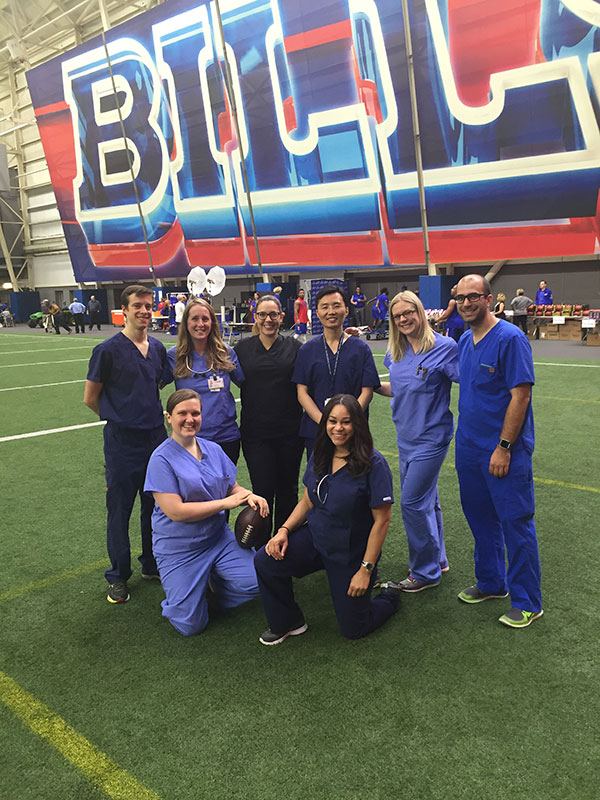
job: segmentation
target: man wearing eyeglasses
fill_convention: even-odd
[[[459,480],[462,508],[475,540],[474,560],[477,583],[459,593],[458,598],[466,603],[473,604],[510,595],[512,608],[498,619],[504,624],[514,628],[526,627],[543,614],[540,584],[541,573],[534,517],[534,493],[532,469],[534,430],[530,391],[535,381],[531,348],[526,336],[519,328],[494,316],[489,309],[493,300],[489,281],[478,275],[467,275],[458,282],[455,298],[460,315],[470,327],[459,341],[459,369],[460,377],[459,418],[456,439],[456,467]]]

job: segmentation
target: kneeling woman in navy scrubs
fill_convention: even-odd
[[[275,535],[255,556],[255,565],[269,629],[259,638],[264,645],[277,645],[288,637],[304,633],[307,629],[303,614],[294,598],[292,577],[301,577],[323,569],[327,574],[335,612],[342,635],[351,640],[366,636],[385,622],[398,608],[399,591],[389,587],[371,600],[372,572],[379,558],[390,521],[393,498],[392,474],[384,457],[375,450],[366,419],[358,402],[352,395],[340,394],[327,401],[318,430],[314,451],[304,476],[305,492],[297,506]]]
[[[268,515],[268,505],[265,500],[240,486],[236,480],[237,468],[217,444],[197,436],[201,426],[201,405],[199,395],[191,389],[181,389],[172,394],[166,403],[167,420],[172,427],[172,435],[153,452],[147,468],[145,490],[153,493],[155,504],[152,520],[153,549],[166,598],[162,603],[163,614],[181,634],[190,635],[201,633],[208,624],[206,592],[209,579],[218,602],[223,609],[237,606],[256,596],[258,592],[252,552],[240,548],[227,523],[226,512],[245,503],[260,510],[262,516]]]

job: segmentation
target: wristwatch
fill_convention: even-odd
[[[509,441],[505,439],[500,439],[498,446],[502,449],[506,450],[510,450],[512,446],[512,442]]]
[[[361,566],[365,568],[369,573],[372,572],[373,568],[374,568],[374,564],[370,562],[366,562],[367,561],[361,561]]]

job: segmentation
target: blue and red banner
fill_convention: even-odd
[[[171,0],[106,33],[106,44],[97,38],[28,72],[28,83],[77,281],[126,280],[148,276],[148,248],[158,277],[183,276],[194,266],[222,265],[230,273],[256,273],[257,260],[240,158],[243,152],[263,268],[277,273],[322,267],[376,267],[424,262],[401,0],[220,0],[225,44],[223,48],[215,3]],[[600,185],[600,142],[598,92],[600,85],[600,4],[589,0],[409,0],[431,258],[436,263],[578,255],[598,252],[598,192]],[[231,75],[232,97],[225,79],[226,62]],[[232,108],[237,108],[239,141]]]

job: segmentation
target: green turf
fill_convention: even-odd
[[[496,623],[505,600],[469,607],[456,601],[456,593],[473,581],[472,540],[461,511],[450,453],[439,481],[451,570],[438,589],[404,598],[399,615],[369,638],[351,643],[339,637],[323,574],[299,581],[296,591],[310,626],[308,633],[277,648],[260,647],[256,637],[266,627],[259,600],[213,620],[202,637],[181,638],[160,615],[161,586],[142,582],[135,566],[129,604],[113,608],[106,603],[103,574],[105,510],[101,427],[90,427],[70,432],[0,443],[4,493],[2,543],[7,566],[0,592],[0,669],[163,800],[229,799],[384,798],[401,794],[437,800],[525,798],[591,800],[598,796],[598,596],[598,493],[537,482],[537,520],[544,577],[544,617],[525,631],[512,631]],[[534,397],[537,433],[534,473],[537,478],[600,489],[596,462],[600,428],[600,370],[538,366]],[[96,800],[106,796],[43,740],[32,733],[0,703],[0,797],[9,800]],[[93,421],[94,417],[81,403],[82,383],[1,393],[0,437]],[[0,365],[80,358],[86,350],[10,354],[14,351],[82,343],[75,337],[0,337]],[[85,378],[85,362],[0,369],[0,388]],[[407,546],[397,503],[382,561],[382,576],[400,579],[406,574]],[[399,496],[394,431],[386,399],[374,398],[370,421],[377,447],[389,455]],[[134,517],[131,542],[139,543],[139,526]],[[241,459],[239,481],[247,483],[247,472]]]

